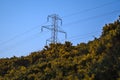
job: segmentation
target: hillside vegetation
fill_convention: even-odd
[[[36,52],[34,52],[29,55],[24,57],[25,56],[20,57],[4,58],[0,59],[0,80],[120,80],[120,21],[118,20],[115,21],[115,22],[108,24],[106,24],[103,28],[103,30],[101,36],[98,38],[96,38],[92,41],[87,42],[89,43],[81,43],[76,46],[73,46],[71,42],[66,42],[63,44],[59,43],[55,44],[50,44],[49,46],[45,46],[43,50]]]

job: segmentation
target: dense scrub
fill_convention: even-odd
[[[31,53],[29,56],[22,57],[18,57],[6,58],[0,59],[0,80],[120,80],[120,21],[118,20],[113,23],[108,24],[103,27],[103,30],[101,36],[98,38],[96,38],[92,41],[87,42],[89,43],[81,43],[76,46],[73,46],[71,42],[66,42],[63,44],[60,43],[56,44],[50,44],[49,46],[45,46],[45,48],[41,51]]]

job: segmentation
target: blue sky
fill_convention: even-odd
[[[28,55],[32,52],[40,50],[45,46],[46,40],[46,39],[50,38],[51,34],[52,33],[48,30],[44,30],[43,32],[40,31],[42,25],[47,25],[51,23],[47,23],[47,16],[53,14],[57,14],[61,17],[63,21],[63,25],[61,27],[63,30],[67,32],[68,36],[67,41],[71,41],[74,45],[78,44],[82,42],[87,42],[94,39],[94,36],[99,37],[101,33],[102,29],[102,28],[105,24],[110,23],[116,20],[120,14],[120,1],[118,0],[0,0],[0,58],[6,57],[19,56],[24,56]],[[63,34],[59,34],[59,41],[63,42],[65,41],[64,36]]]

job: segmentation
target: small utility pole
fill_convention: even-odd
[[[46,46],[48,41],[54,44],[56,44],[58,40],[58,32],[63,33],[65,34],[65,38],[67,38],[67,33],[60,29],[59,24],[60,21],[60,26],[62,26],[62,19],[56,14],[51,14],[53,15],[48,15],[47,20],[48,21],[49,21],[51,17],[52,23],[51,25],[43,26],[42,25],[41,30],[42,32],[44,27],[45,28],[51,31],[52,32],[51,37],[51,38],[46,40]]]

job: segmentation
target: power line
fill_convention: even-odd
[[[95,7],[86,9],[81,11],[75,12],[64,16],[61,18],[65,18],[73,16],[79,14],[88,12],[93,10],[107,6],[112,4],[118,1],[120,0],[118,0],[114,1],[116,0],[106,3],[103,4]]]
[[[82,19],[72,22],[65,24],[63,25],[71,25],[75,24],[86,21],[97,18],[98,17],[105,16],[106,15],[111,15],[113,13],[118,12],[120,11],[118,10],[119,11],[115,10],[117,11],[113,11],[109,13],[105,13],[100,15],[93,16],[86,18]],[[4,45],[20,37],[22,37],[22,36],[27,34],[28,33],[29,33],[34,30],[38,27],[44,24],[41,24],[41,25],[34,27],[28,30],[13,37],[8,40],[5,41],[0,43],[0,45]],[[112,4],[112,2],[108,3],[105,4],[107,5],[103,4],[103,5],[92,8],[91,8],[81,11],[76,12],[69,15],[64,16],[61,18],[65,18],[73,16],[79,14],[93,10],[106,6]],[[73,40],[80,39],[84,39],[84,37],[81,37],[83,35],[78,36],[73,36],[67,39]],[[26,40],[25,38],[24,42],[23,41],[23,40],[19,42],[17,43],[14,45],[12,46],[16,46],[15,47],[19,45],[16,45],[17,44],[23,45],[20,43],[21,42],[23,43],[26,43],[27,41]],[[33,38],[31,39],[29,40],[31,40],[35,39]],[[13,48],[11,46],[8,48]],[[87,35],[86,34],[86,36],[87,36]],[[93,35],[92,34],[92,36],[93,36]],[[37,37],[36,36],[36,38],[37,38]],[[28,39],[28,38],[27,37],[27,39]],[[110,13],[111,13],[111,14],[110,14]],[[25,41],[26,41],[26,42],[25,42]]]
[[[0,45],[4,45],[11,41],[12,41],[18,38],[19,37],[20,37],[27,34],[28,33],[29,33],[34,30],[38,27],[39,27],[44,24],[46,23],[47,22],[43,23],[40,25],[33,27],[26,31],[24,31],[24,32],[17,35],[7,40],[0,43]]]
[[[71,41],[72,38],[72,42],[73,40],[80,40],[80,39],[84,39],[92,36],[92,33],[94,33],[95,32],[87,33],[87,34],[81,35],[81,36],[77,35],[77,36],[73,36],[74,38],[73,38],[71,36],[70,41]],[[9,46],[7,50],[5,49],[5,51],[7,51],[8,52],[8,50],[11,50],[14,51],[14,50],[11,49],[14,49],[16,47],[16,44],[12,46],[9,47]],[[38,48],[33,51],[39,51],[40,50],[40,48]],[[33,38],[33,37],[35,37],[34,34],[32,38],[30,37],[31,39],[30,40],[32,39],[32,40],[37,38]],[[25,41],[23,39],[24,43],[29,42],[25,40]],[[27,51],[26,53],[30,53],[31,51]],[[18,44],[21,45],[21,43],[17,43],[17,46],[18,46]],[[91,36],[89,36],[91,34]],[[86,35],[85,37],[84,35]],[[83,36],[82,38],[81,36]],[[78,43],[78,44],[80,44]],[[24,50],[23,51],[24,52]],[[78,36],[79,36],[79,37]],[[38,37],[37,37],[38,38]],[[28,38],[27,38],[28,39]],[[22,43],[23,44],[23,43]],[[41,48],[42,48],[42,47]],[[27,54],[26,55],[27,55]]]
[[[112,1],[98,6],[92,8],[86,9],[82,11],[80,11],[73,13],[70,14],[62,17],[63,18],[64,17],[68,17],[78,14],[82,13],[93,10],[99,8],[112,4],[114,2],[119,1],[117,0],[116,1]],[[13,37],[7,40],[0,43],[0,45],[2,45],[6,44],[11,41],[17,39],[17,38],[22,36],[25,35],[25,34],[30,32],[34,30],[34,28],[35,30],[37,26],[38,27],[37,25],[36,27],[34,27],[24,32]],[[46,23],[44,23],[40,25],[38,26],[40,26],[44,24]],[[74,24],[75,22],[71,23]],[[68,24],[70,24],[69,22]],[[86,19],[87,19],[87,18],[86,17]],[[78,22],[76,22],[76,23],[77,23]],[[65,23],[65,25],[66,25],[66,24]]]
[[[71,38],[68,39],[73,40],[83,39],[89,37],[93,37],[95,35],[91,34],[86,35],[82,36],[84,37],[78,36]]]
[[[68,39],[68,41],[71,40],[69,41],[79,39],[84,39],[84,37],[86,37],[91,36],[91,37],[95,35],[93,34],[98,34],[100,32],[98,31],[93,31],[95,32],[91,32],[81,35],[77,35],[68,37],[67,41]],[[62,41],[66,40],[64,39],[60,40]]]
[[[114,10],[114,11],[106,13],[103,14],[90,17],[84,19],[78,20],[74,22],[71,22],[63,25],[69,25],[76,24],[81,22],[86,21],[93,19],[96,19],[94,18],[99,17],[107,15],[111,15],[111,14],[116,12],[120,12],[120,10]],[[37,29],[35,28],[40,26],[35,26],[37,27],[34,27],[30,29],[29,30],[22,33],[18,35],[17,35],[10,39],[1,43],[0,44],[0,45],[4,45],[13,40],[15,40],[15,39],[24,35],[27,33],[28,33],[34,30],[35,29]],[[41,23],[41,25],[42,25],[42,24]]]
[[[28,43],[28,41],[30,41],[39,37],[34,36],[37,34],[38,35],[41,33],[37,33],[33,35],[28,38],[16,43],[13,44],[15,45],[7,46],[8,47],[0,50],[2,53],[5,49],[5,51],[11,50],[15,48],[19,45],[20,47],[20,45]],[[93,33],[98,33],[98,31],[94,31],[96,32],[92,32],[81,35],[71,36],[67,39],[71,40],[69,41],[73,40],[84,39],[89,37],[87,36],[91,36],[89,35],[93,36]],[[64,40],[65,40],[65,39],[64,38]],[[62,41],[63,41],[63,40],[62,39]],[[21,44],[21,42],[22,42],[22,43]],[[2,50],[3,50],[3,51],[2,52]]]
[[[31,36],[27,37],[28,38],[21,40],[23,41],[20,41],[8,46],[6,46],[6,48],[0,50],[0,51],[4,50],[2,51],[6,50],[6,51],[16,48],[19,44],[19,46],[25,44],[34,39],[38,38],[40,38],[35,36],[39,34],[40,36],[40,32],[38,33],[36,33]]]
[[[109,12],[98,15],[89,17],[88,18],[84,18],[73,22],[70,22],[66,24],[63,25],[67,26],[65,25],[71,25],[76,24],[81,22],[88,21],[92,19],[93,19],[104,16],[108,15],[112,15],[112,13],[120,12],[120,8],[119,10],[116,10]]]
[[[37,25],[36,27],[34,27],[30,29],[29,30],[15,36],[10,39],[5,41],[1,43],[0,44],[1,45],[3,45],[9,43],[9,42],[14,40],[17,39],[17,38],[27,34],[28,33],[34,30],[34,28],[35,30],[37,26],[38,27]],[[113,0],[112,2],[106,3],[102,5],[92,8],[87,9],[85,10],[74,13],[70,14],[71,15],[64,16],[62,17],[68,17],[69,16],[69,17],[80,13],[93,10],[99,8],[103,7],[107,5],[109,5],[113,3]],[[91,17],[83,19],[73,22],[65,24],[63,25],[67,25],[76,24],[80,22],[86,21],[91,19],[95,19],[93,18],[102,16],[107,15],[109,15],[107,14],[112,15],[109,13],[113,13],[118,11],[111,11],[113,12],[103,14],[101,15]],[[42,23],[41,25],[43,25]]]
[[[86,21],[93,19],[97,17],[99,17],[107,15],[112,15],[110,13],[120,12],[120,10],[114,10],[114,11],[106,13],[103,14],[90,17],[84,19],[78,20],[77,21],[65,24],[63,25],[69,25],[76,24],[81,22]],[[8,40],[1,43],[0,44],[1,45],[6,44],[11,41],[16,39],[17,38],[22,36],[25,35],[25,34],[30,32],[34,30],[34,28],[35,30],[37,26],[38,27],[37,25],[36,27],[34,27],[30,29],[29,30],[22,33]],[[41,25],[42,25],[42,24],[41,23]]]
[[[15,48],[19,45],[19,46],[23,44],[26,44],[27,42],[37,38],[39,38],[35,36],[36,34],[35,34],[31,36],[30,36],[23,40],[13,44],[14,45],[8,46],[6,46],[8,47],[0,50],[0,51],[2,50],[5,51],[3,50],[7,51]],[[71,36],[67,39],[71,40],[82,39],[86,38],[86,36],[88,36],[94,33],[99,32],[97,31],[93,32],[92,32],[81,35]],[[41,33],[36,33],[38,34],[36,35],[40,34]],[[82,38],[82,36],[83,36],[83,37]],[[65,40],[65,39],[64,38],[64,40]],[[62,41],[63,41],[63,40],[62,39]]]
[[[67,39],[73,39],[80,36],[84,36],[88,35],[86,36],[93,34],[94,33],[98,33],[100,31],[96,31],[88,33],[81,35],[71,36]]]

